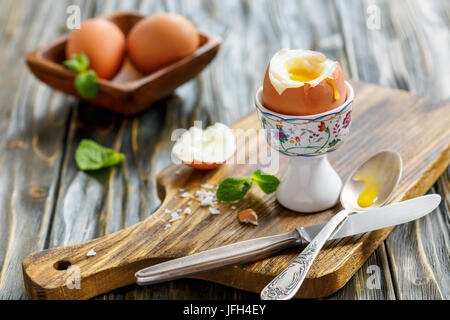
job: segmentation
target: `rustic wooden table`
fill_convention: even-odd
[[[427,1],[293,0],[272,1],[208,0],[136,0],[124,1],[1,0],[0,11],[0,299],[28,299],[23,285],[21,262],[29,253],[49,247],[77,243],[119,230],[149,216],[160,204],[155,188],[155,175],[170,163],[170,136],[173,129],[190,126],[195,119],[209,123],[219,121],[230,124],[252,110],[252,96],[260,82],[271,55],[282,47],[312,48],[340,61],[346,76],[441,99],[450,98],[450,1],[442,0]],[[24,64],[25,53],[65,33],[66,9],[71,4],[79,5],[84,19],[118,9],[138,9],[144,13],[172,11],[184,14],[199,28],[222,36],[224,41],[217,58],[200,76],[177,90],[174,95],[137,117],[127,119],[95,108],[52,90],[34,78]],[[449,254],[449,169],[430,191],[440,193],[444,199],[438,209],[421,220],[398,226],[346,285],[330,299],[450,299]],[[101,299],[256,299],[258,295],[199,280],[179,280],[149,287],[126,287],[98,298]],[[74,160],[74,151],[81,139],[89,137],[120,150],[127,155],[127,164],[93,175],[88,175],[77,170]],[[380,287],[374,289],[371,275],[375,270],[381,270]]]

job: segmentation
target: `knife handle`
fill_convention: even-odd
[[[316,236],[308,245],[291,263],[291,264],[276,277],[261,291],[261,300],[287,300],[292,298],[296,293],[300,287],[315,259],[323,246],[329,238],[333,236],[345,222],[351,211],[344,209],[330,219]]]
[[[295,230],[288,233],[272,236],[253,239],[240,242],[204,251],[158,264],[141,270],[135,274],[136,282],[139,285],[145,285],[178,279],[192,275],[233,265],[256,260],[270,255],[283,249],[297,245],[301,245],[301,239],[298,232]]]

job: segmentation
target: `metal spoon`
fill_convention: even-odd
[[[344,209],[331,218],[312,241],[308,245],[292,262],[289,266],[268,284],[261,292],[261,299],[266,300],[287,300],[292,298],[297,292],[304,280],[313,262],[326,241],[336,233],[345,222],[348,216],[355,212],[365,211],[380,207],[388,201],[400,179],[402,167],[402,161],[400,155],[394,151],[383,151],[376,154],[367,160],[358,168],[352,173],[345,183],[341,192],[340,201]],[[358,199],[367,184],[361,180],[369,178],[378,188],[377,196],[372,205],[365,207],[361,207],[358,203]]]

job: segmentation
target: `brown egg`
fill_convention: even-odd
[[[319,114],[336,108],[344,103],[347,97],[347,91],[342,70],[338,62],[332,61],[326,58],[323,54],[316,52],[304,50],[281,50],[272,59],[264,77],[262,100],[264,106],[268,109],[281,114],[288,115],[308,115]]]
[[[66,58],[71,59],[73,54],[78,54],[83,53],[87,55],[90,61],[90,68],[94,70],[100,78],[107,79],[111,79],[117,72],[121,66],[125,52],[126,46],[126,42],[125,37],[120,28],[113,23],[105,19],[96,18],[85,21],[82,25],[80,29],[76,30],[72,33],[66,46]]]
[[[195,52],[199,45],[200,38],[196,29],[190,21],[181,15],[170,13],[152,15],[139,21],[132,29],[129,34],[127,40],[127,47],[130,58],[134,65],[141,71],[145,73],[149,73],[158,69],[170,63],[185,57]]]

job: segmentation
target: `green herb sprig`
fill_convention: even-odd
[[[79,145],[75,153],[75,160],[79,169],[85,171],[98,170],[113,166],[122,162],[126,159],[124,154],[115,151],[115,150],[101,146],[101,145],[90,139],[83,139]]]
[[[82,53],[83,54],[74,54],[71,60],[67,60],[62,63],[67,68],[72,70],[78,73],[75,79],[74,84],[79,94],[83,97],[89,99],[95,98],[99,91],[98,81],[98,77],[95,71],[89,68],[90,64],[90,60],[86,55]]]
[[[265,173],[260,170],[256,170],[250,177],[232,177],[224,179],[220,184],[216,192],[217,199],[223,202],[232,202],[240,200],[244,197],[252,186],[253,182],[259,186],[264,193],[270,194],[276,191],[280,183],[279,179],[277,177]]]

